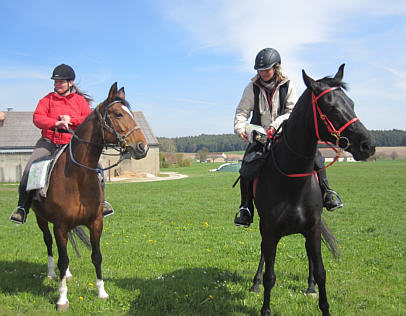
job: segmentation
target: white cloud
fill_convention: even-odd
[[[269,0],[209,0],[196,2],[179,0],[175,0],[163,6],[171,19],[188,31],[195,45],[202,49],[232,54],[241,60],[241,70],[253,72],[254,57],[259,50],[265,47],[274,47],[281,53],[283,70],[288,74],[299,92],[304,88],[301,76],[301,69],[305,69],[308,75],[314,78],[318,78],[335,73],[339,65],[344,62],[351,66],[344,79],[354,88],[355,95],[373,98],[377,95],[388,97],[393,106],[399,108],[400,98],[393,93],[388,93],[388,84],[398,88],[397,94],[403,97],[405,85],[405,73],[400,66],[404,63],[404,41],[406,31],[401,17],[406,14],[406,0],[388,0],[384,2],[376,0],[349,0],[335,1],[313,0],[306,1],[300,0],[281,1]],[[381,78],[378,65],[371,66],[371,62],[382,63],[391,77]],[[391,23],[389,17],[393,17],[398,23]]]
[[[306,63],[302,55],[302,49],[311,44],[327,42],[332,41],[341,31],[347,27],[347,19],[357,15],[385,15],[406,13],[406,2],[402,0],[377,1],[363,0],[354,1],[350,0],[335,1],[313,0],[308,1],[296,0],[289,1],[257,0],[250,1],[240,0],[212,0],[196,2],[188,2],[180,0],[174,0],[166,8],[166,14],[188,31],[199,41],[202,48],[209,48],[233,53],[242,59],[245,70],[252,70],[255,55],[263,47],[273,47],[278,49],[282,56],[282,60],[289,61],[285,64],[288,69],[301,69]]]

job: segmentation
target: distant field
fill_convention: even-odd
[[[145,316],[168,315],[173,316],[206,315],[258,315],[262,302],[263,287],[259,295],[250,293],[249,289],[259,258],[259,244],[258,217],[249,229],[233,226],[233,218],[239,204],[239,190],[230,188],[238,174],[234,173],[208,172],[219,164],[198,164],[188,168],[171,168],[166,170],[189,174],[188,178],[178,180],[142,183],[111,183],[106,186],[107,199],[115,208],[117,214],[104,220],[104,232],[102,237],[103,271],[106,290],[110,295],[108,302],[97,299],[94,268],[90,259],[90,252],[80,245],[82,257],[78,259],[69,244],[70,263],[73,279],[68,283],[70,311],[62,315],[134,315]],[[384,161],[363,163],[338,163],[328,169],[331,186],[341,194],[345,204],[343,209],[330,213],[326,212],[323,217],[338,238],[342,255],[339,260],[334,260],[327,249],[323,246],[323,256],[327,274],[327,291],[332,315],[359,316],[406,315],[406,211],[406,160]],[[60,315],[55,310],[59,283],[46,279],[47,256],[41,233],[31,212],[26,224],[17,226],[7,220],[17,201],[16,185],[0,184],[0,212],[2,220],[0,227],[0,315]],[[316,300],[304,295],[307,281],[307,262],[303,237],[297,235],[284,238],[279,242],[275,268],[277,278],[271,301],[272,315],[285,316],[305,315],[321,316]]]
[[[378,158],[391,159],[392,159],[392,154],[396,152],[396,159],[406,159],[406,146],[399,146],[397,147],[377,147],[376,150],[376,155],[378,155]],[[242,155],[244,154],[244,151],[231,151],[229,152],[225,152],[225,154],[229,154]],[[184,154],[188,156],[192,155],[194,157],[195,154]]]
[[[395,153],[397,154],[397,159],[406,159],[406,146],[402,146],[400,147],[377,147],[376,150],[376,154],[380,154],[384,156],[385,158],[389,158],[390,159],[392,154]]]

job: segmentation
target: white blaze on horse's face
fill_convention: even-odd
[[[124,110],[135,120],[133,113],[131,112],[127,106],[123,105],[122,106],[123,110]]]

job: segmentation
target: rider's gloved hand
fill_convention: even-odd
[[[267,134],[268,138],[272,139],[272,137],[273,139],[276,133],[276,129],[272,126],[270,126],[267,131]]]

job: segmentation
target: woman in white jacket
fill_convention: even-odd
[[[245,141],[248,142],[248,138],[246,127],[248,120],[252,112],[251,124],[260,125],[266,129],[269,133],[274,134],[284,120],[287,120],[297,100],[295,90],[293,85],[289,80],[287,76],[282,73],[281,66],[281,58],[279,53],[274,48],[264,48],[256,56],[254,69],[257,70],[257,74],[245,88],[241,99],[236,111],[234,122],[234,132]],[[247,179],[241,175],[240,181],[241,197],[241,206],[235,217],[235,225],[242,226],[248,227],[252,223],[254,212],[252,189],[252,179]],[[343,206],[341,200],[336,193],[329,188],[326,172],[324,170],[319,173],[320,185],[324,194],[324,205],[329,211]],[[318,153],[315,163],[315,169],[318,170],[324,167],[324,158]],[[246,150],[246,154],[257,150],[258,143],[254,142],[249,144]]]

